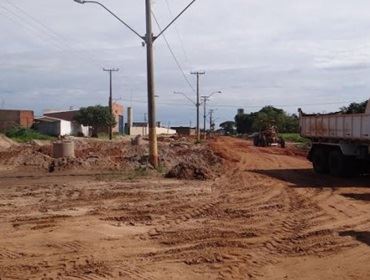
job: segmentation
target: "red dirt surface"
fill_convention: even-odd
[[[254,279],[300,279],[307,280],[370,279],[370,257],[369,178],[339,179],[314,174],[304,156],[290,151],[277,148],[256,148],[244,140],[229,138],[218,138],[210,141],[210,146],[197,147],[201,152],[211,147],[214,153],[224,158],[222,172],[216,179],[205,181],[182,181],[157,177],[129,179],[115,176],[77,176],[73,173],[35,173],[27,175],[24,171],[1,171],[0,184],[0,279]],[[188,154],[185,149],[181,153]]]

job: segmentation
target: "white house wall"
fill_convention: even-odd
[[[59,135],[63,136],[67,135],[71,135],[72,131],[72,123],[68,121],[62,120],[60,122],[60,131]]]
[[[130,136],[135,136],[139,135],[146,136],[148,135],[149,129],[148,127],[131,127],[130,130]],[[165,128],[160,127],[159,129],[157,126],[156,130],[158,135],[172,135],[176,134],[176,131],[171,129]]]

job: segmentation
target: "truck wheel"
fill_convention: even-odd
[[[258,148],[259,144],[259,136],[255,136],[253,140],[254,146],[257,146]]]
[[[281,147],[281,148],[285,148],[286,146],[285,140],[282,138],[279,139],[279,140]]]
[[[328,154],[326,150],[321,148],[316,148],[313,152],[312,156],[312,160],[314,171],[319,174],[325,174],[329,173],[329,169]]]
[[[266,147],[268,145],[266,137],[263,135],[262,135],[260,139],[260,146],[262,147]]]
[[[329,153],[329,164],[330,174],[334,176],[343,177],[347,177],[355,175],[356,170],[355,165],[356,167],[355,161],[352,157],[346,156],[344,156],[342,152],[339,150],[334,150]]]

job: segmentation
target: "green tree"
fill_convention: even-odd
[[[227,121],[222,123],[221,122],[220,126],[225,132],[226,134],[230,135],[234,135],[236,130],[235,127],[236,129],[235,125],[235,122],[231,121]]]
[[[116,124],[115,118],[113,114],[110,113],[109,107],[105,106],[97,105],[95,106],[91,106],[83,108],[81,108],[75,118],[75,120],[85,126],[91,126],[93,129],[92,135],[93,137],[97,137],[99,127],[100,128],[107,128],[111,126],[115,126]]]
[[[292,115],[287,114],[284,110],[276,108],[272,106],[265,106],[258,112],[247,114],[237,114],[235,117],[235,121],[238,134],[246,134],[263,130],[267,128],[272,125],[276,126],[280,132],[298,132],[298,126],[299,128],[298,120],[298,116],[294,114]]]
[[[239,114],[235,116],[235,122],[238,135],[239,134],[247,134],[253,132],[253,124],[255,119],[257,115],[257,113],[253,113],[249,114]]]
[[[365,113],[366,108],[368,101],[363,101],[365,102],[357,103],[355,102],[350,104],[349,106],[345,106],[341,108],[340,109],[342,113],[349,114],[361,113]]]

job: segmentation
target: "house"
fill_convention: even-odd
[[[7,130],[16,126],[18,126],[26,128],[31,128],[33,124],[34,120],[34,112],[30,110],[0,110],[0,132],[4,132]]]
[[[69,121],[57,118],[46,116],[35,119],[35,129],[39,132],[43,134],[54,136],[64,136],[68,135],[79,136],[89,136],[89,127],[83,126],[75,121]]]
[[[124,109],[123,105],[120,104],[115,102],[112,106],[112,112],[116,120],[117,124],[114,128],[113,126],[113,132],[123,134],[124,132],[124,116],[123,118]],[[60,119],[68,121],[73,122],[76,116],[79,112],[79,110],[68,110],[66,111],[53,111],[44,113],[44,116],[46,116]],[[100,132],[104,132],[108,133],[108,128],[102,128],[97,131]]]

